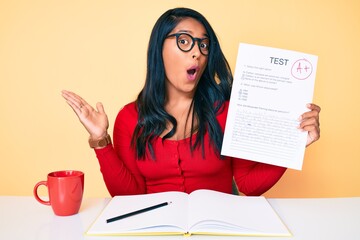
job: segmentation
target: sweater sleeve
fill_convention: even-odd
[[[138,169],[136,162],[135,153],[134,149],[131,146],[131,140],[137,119],[137,115],[134,102],[124,107],[119,113],[115,121],[113,136],[113,145],[109,145],[102,149],[94,149],[99,162],[102,175],[107,188],[111,196],[119,195],[142,194],[146,192],[145,181]]]
[[[246,195],[251,196],[257,196],[261,195],[267,191],[278,182],[286,170],[286,168],[247,160],[239,159],[233,159],[233,172],[235,181],[237,185],[239,191]]]

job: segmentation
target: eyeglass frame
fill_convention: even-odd
[[[196,38],[187,33],[181,32],[180,33],[176,33],[166,36],[166,38],[173,37],[175,36],[176,38],[176,43],[179,49],[184,52],[188,52],[192,50],[195,44],[196,41],[202,55],[207,56],[208,56],[209,52],[208,54],[204,54],[201,49],[201,47],[200,45],[203,40],[208,39],[209,39],[208,53],[210,50],[210,39],[208,37],[202,38]],[[178,40],[180,35],[185,35],[189,36],[192,40],[192,44],[189,50],[184,50],[179,46],[179,42]]]

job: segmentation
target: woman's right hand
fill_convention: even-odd
[[[108,118],[104,110],[102,103],[96,103],[96,110],[83,99],[75,93],[69,91],[63,90],[62,95],[78,117],[80,121],[89,133],[91,139],[95,140],[104,138],[107,134],[107,130],[109,126]]]

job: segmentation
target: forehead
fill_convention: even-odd
[[[181,20],[173,30],[172,33],[181,32],[186,32],[191,34],[195,36],[203,36],[207,35],[207,33],[203,24],[196,20],[192,18],[183,18],[185,19]]]

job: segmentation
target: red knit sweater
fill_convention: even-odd
[[[102,149],[95,150],[107,189],[112,196],[118,195],[139,194],[169,191],[181,191],[189,193],[198,189],[210,189],[227,193],[232,193],[232,181],[234,177],[239,191],[246,195],[261,195],[274,185],[278,181],[285,171],[285,168],[246,160],[227,157],[220,158],[216,155],[212,146],[209,141],[209,134],[205,135],[204,143],[205,149],[205,158],[202,157],[202,152],[201,147],[191,152],[189,143],[190,138],[177,141],[157,139],[153,145],[156,159],[137,160],[135,151],[131,146],[131,138],[137,122],[138,116],[135,103],[130,103],[123,108],[119,113],[115,121],[113,139],[113,145],[109,145]],[[228,109],[228,102],[226,102],[224,111],[216,117],[223,131],[224,130]],[[197,135],[193,135],[193,143]]]

